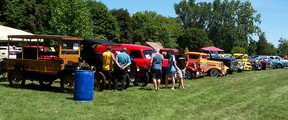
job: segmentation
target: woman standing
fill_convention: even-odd
[[[178,69],[179,69],[176,64],[176,62],[173,50],[171,49],[169,49],[168,52],[169,57],[167,70],[166,73],[165,86],[167,89],[168,82],[168,78],[169,76],[172,80],[172,88],[170,89],[174,90],[175,84],[175,74],[177,70]]]

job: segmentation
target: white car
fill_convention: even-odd
[[[10,47],[9,54],[8,53],[8,46],[0,46],[0,61],[3,61],[4,58],[8,58],[8,54],[9,56],[9,58],[12,59],[16,59],[17,58],[17,54],[20,54],[21,52],[21,50],[17,49],[12,49],[14,48]]]

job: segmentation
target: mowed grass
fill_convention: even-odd
[[[124,91],[113,92],[108,90],[101,92],[94,92],[94,97],[93,101],[84,103],[72,100],[73,94],[58,93],[59,83],[53,84],[54,88],[43,90],[38,86],[38,82],[34,82],[35,84],[26,85],[25,89],[20,89],[10,88],[7,82],[0,82],[0,119],[6,120],[43,119],[51,120],[52,119],[61,119],[78,120],[87,119],[102,120],[106,119],[129,120],[147,119],[155,120],[180,119],[191,120],[224,119],[230,120],[238,119],[243,120],[250,119],[288,119],[288,69],[277,69],[279,70],[248,71],[241,73],[236,73],[223,77],[214,78],[206,76],[202,79],[192,80],[185,80],[186,90],[181,90],[175,89],[174,91],[169,89],[162,89],[159,91],[152,91],[152,83],[145,88],[135,87],[131,87]]]

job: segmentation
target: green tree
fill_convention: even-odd
[[[208,39],[207,34],[203,29],[193,28],[188,28],[190,29],[185,29],[183,34],[177,39],[179,46],[183,47],[181,48],[186,48],[186,47],[191,51],[197,51],[201,49],[203,47],[207,46],[212,45],[212,41]]]
[[[250,40],[248,51],[248,54],[253,56],[258,54],[256,52],[257,48],[257,42],[254,40]]]
[[[159,40],[157,35],[158,35],[164,32],[164,28],[159,27],[159,23],[157,23],[155,19],[159,16],[156,12],[149,11],[145,11],[143,12],[139,12],[135,13],[132,17],[132,21],[131,21],[133,33],[133,43],[138,42],[139,42],[142,44],[143,44],[148,41],[153,42],[158,41],[162,43],[164,43]],[[169,36],[164,36],[164,39],[167,39],[168,37]]]
[[[142,43],[143,44],[148,41],[151,42],[160,42],[164,47],[175,48],[179,46],[176,42],[178,37],[182,32],[181,26],[180,25],[176,19],[168,17],[165,17],[156,13],[157,12],[149,11],[145,11],[143,12],[139,12],[135,13],[132,17],[133,41],[134,39],[133,43],[138,42]]]
[[[268,49],[270,53],[268,54],[273,55],[277,55],[277,49],[270,41],[268,44],[269,49],[268,47]]]
[[[279,45],[278,46],[279,54],[283,56],[288,55],[288,39],[284,38],[281,37],[279,41],[278,39]]]
[[[164,27],[168,34],[168,39],[164,41],[164,46],[170,48],[183,47],[178,45],[180,44],[177,44],[177,40],[179,36],[181,36],[182,33],[183,35],[183,29],[182,29],[180,24],[177,20],[177,19],[169,17],[167,18],[163,18],[163,20],[160,19],[158,22],[160,22],[162,27]]]
[[[6,16],[4,14],[5,8],[7,4],[7,0],[1,0],[0,3],[0,25],[4,25],[6,21]]]
[[[178,3],[174,5],[175,11],[178,16],[177,17],[181,24],[183,28],[198,28],[207,30],[209,40],[212,40],[214,45],[222,48],[229,53],[235,46],[241,47],[247,49],[248,47],[249,40],[252,40],[252,35],[260,32],[260,28],[257,25],[257,23],[260,23],[260,14],[257,14],[257,11],[253,9],[251,2],[248,1],[242,2],[238,0],[214,0],[213,3],[202,2],[196,3],[195,0],[183,0]]]
[[[272,50],[271,47],[272,47],[267,41],[266,36],[265,38],[265,33],[261,33],[259,36],[259,39],[257,43],[257,47],[256,51],[258,55],[270,55],[272,54]]]
[[[132,43],[132,28],[130,22],[131,24],[131,18],[129,13],[127,9],[124,10],[123,8],[119,9],[114,9],[110,11],[113,16],[115,16],[118,22],[118,25],[120,29],[120,39],[122,43]]]
[[[51,27],[51,33],[54,34],[65,35],[81,37],[87,38],[92,36],[92,26],[90,20],[90,16],[89,11],[86,6],[87,6],[85,0],[54,0],[49,3],[50,9],[52,12],[52,18],[49,22],[49,23]]]
[[[210,11],[211,7],[211,3],[204,2],[196,3],[196,0],[191,0],[185,1],[187,0],[183,0],[178,3],[179,4],[174,4],[175,13],[178,15],[177,18],[184,29],[191,28],[191,27],[195,28],[199,28],[203,29],[206,28],[207,24],[207,22],[209,19]]]
[[[20,29],[34,33],[46,33],[45,30],[47,30],[47,26],[49,26],[48,22],[50,18],[51,14],[48,13],[48,7],[44,4],[45,0],[12,0],[10,1],[6,0],[2,0],[0,4],[2,9],[0,13],[0,21],[4,24],[11,27]]]
[[[233,48],[231,51],[232,54],[237,53],[246,53],[246,48],[236,46],[234,47]]]
[[[118,42],[120,42],[120,30],[118,25],[117,20],[109,11],[107,7],[102,3],[101,2],[97,2],[94,0],[88,0],[87,3],[86,7],[89,8],[90,14],[90,20],[92,21],[93,27],[93,37],[97,37],[98,36],[103,35],[107,37],[107,39],[112,40]]]

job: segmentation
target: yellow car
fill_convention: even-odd
[[[248,58],[248,55],[246,54],[238,53],[234,53],[233,56],[236,60],[237,59],[239,64],[241,64],[238,66],[244,66],[239,69],[243,70],[252,70],[252,65]]]

